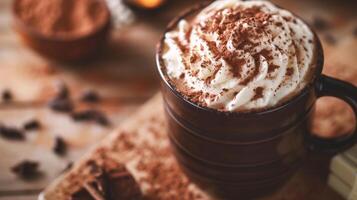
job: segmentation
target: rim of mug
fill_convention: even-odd
[[[315,82],[322,73],[323,66],[324,62],[324,55],[322,45],[320,40],[314,29],[304,20],[293,12],[289,11],[296,17],[303,21],[309,28],[312,32],[314,36],[315,50],[316,55],[314,67],[315,70],[312,75],[311,79],[307,85],[298,93],[294,95],[287,100],[282,103],[265,109],[255,110],[245,112],[229,111],[223,111],[208,107],[200,105],[191,101],[184,95],[176,89],[176,88],[171,82],[166,73],[164,69],[164,63],[162,57],[162,50],[164,45],[165,35],[168,32],[176,28],[179,21],[188,17],[192,14],[202,9],[211,3],[210,1],[207,2],[199,3],[192,7],[186,10],[176,17],[169,23],[159,41],[156,48],[156,65],[160,78],[170,90],[172,92],[186,103],[200,110],[219,115],[239,117],[248,117],[258,115],[266,115],[277,111],[285,108],[298,101],[310,91],[311,87],[315,87]],[[273,3],[276,7],[283,9],[283,8]]]

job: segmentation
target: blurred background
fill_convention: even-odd
[[[73,51],[74,58],[67,59],[60,57],[75,49],[72,45],[63,47],[70,36],[53,35],[49,34],[41,37],[31,25],[21,17],[21,12],[31,14],[31,7],[24,6],[12,0],[0,0],[0,137],[0,200],[26,199],[35,199],[37,194],[69,165],[79,157],[91,146],[106,135],[132,113],[143,103],[158,91],[158,79],[155,68],[155,47],[170,20],[189,7],[203,1],[195,0],[104,0],[110,11],[110,25],[103,27],[103,35],[97,36],[95,41],[74,43],[76,47],[83,45],[80,50]],[[353,0],[273,0],[276,4],[294,12],[315,28],[323,44],[325,55],[325,64],[324,73],[349,81],[357,85],[357,2]],[[350,131],[353,127],[354,119],[348,106],[334,98],[322,98],[318,103],[314,131],[321,133],[326,138]],[[14,166],[24,160],[33,160],[39,163],[43,176],[35,180],[25,180],[13,171]],[[81,51],[96,50],[82,57]],[[8,137],[7,133],[15,133],[16,137]],[[321,182],[325,181],[326,177],[322,175]],[[325,186],[321,186],[320,190],[325,190]],[[316,194],[310,199],[317,199]],[[321,173],[328,171],[327,167]],[[87,47],[84,43],[90,43]]]

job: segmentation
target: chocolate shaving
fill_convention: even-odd
[[[2,96],[1,94],[2,98],[2,101],[6,103],[10,102],[11,100],[12,102],[13,96],[10,90],[8,89],[6,89],[2,91]]]
[[[71,114],[72,119],[75,121],[92,121],[97,123],[103,126],[107,126],[111,124],[110,123],[108,119],[104,113],[97,110],[84,110],[86,111],[76,112]]]
[[[268,73],[272,73],[273,72],[277,69],[279,68],[279,66],[274,64],[269,64],[268,69]]]
[[[56,137],[55,142],[55,144],[53,148],[54,153],[55,153],[60,156],[64,156],[67,152],[67,145],[63,138],[59,137]]]
[[[87,90],[82,94],[81,101],[89,103],[96,103],[100,101],[100,96],[95,91],[91,90]]]
[[[263,57],[267,57],[269,55],[265,55],[267,51],[263,49],[262,51],[254,55],[253,56],[255,64],[255,66],[252,72],[249,73],[247,77],[240,82],[241,85],[246,85],[251,81],[258,75],[260,68],[260,55],[265,56]]]
[[[214,80],[221,67],[222,66],[215,66],[215,68],[212,75],[208,77],[205,79],[205,83],[208,84],[213,80]]]
[[[234,77],[239,77],[237,78],[241,77],[241,72],[244,64],[246,63],[244,59],[240,59],[236,57],[234,57],[227,59],[227,60],[231,67],[232,72]]]
[[[183,45],[179,38],[174,38],[174,40],[180,49],[183,53],[187,53],[189,50],[189,48],[187,46]]]
[[[263,33],[272,15],[262,12],[260,7],[254,6],[255,7],[244,9],[221,9],[212,15],[215,17],[209,18],[199,25],[202,30],[206,32],[216,32],[219,36],[220,44],[218,45],[214,42],[204,39],[207,43],[209,48],[215,59],[222,57],[229,65],[234,76],[240,78],[242,75],[242,68],[246,63],[245,59],[239,58],[238,53],[227,49],[227,45],[231,38],[233,38],[232,45],[238,50],[250,51],[259,44],[253,42],[252,38],[257,37],[257,33],[259,34]],[[242,80],[242,84],[247,84],[260,70],[256,69],[252,71],[247,79]],[[244,23],[253,24],[251,28],[245,28],[240,25],[237,26],[238,19]],[[213,75],[204,81],[209,82],[216,77],[215,75],[219,69],[215,68]],[[258,54],[267,54],[263,56],[268,59],[271,58],[270,51],[263,51]]]
[[[94,180],[88,182],[83,184],[83,188],[81,188],[78,192],[74,193],[71,197],[72,200],[113,200],[120,199],[131,200],[135,200],[142,199],[142,194],[140,189],[134,178],[132,176],[125,168],[126,167],[120,168],[119,168],[108,171],[102,168],[101,167],[97,174],[95,174]]]
[[[108,189],[109,185],[108,186],[109,183],[106,176],[103,172],[99,172],[101,173],[95,175],[94,180],[84,183],[81,189],[72,195],[71,198],[73,200],[111,200]]]
[[[35,161],[25,160],[21,162],[12,167],[11,170],[14,173],[19,177],[26,180],[29,180],[37,178],[41,175],[40,171],[38,170],[39,166],[39,163]]]
[[[253,101],[259,99],[263,97],[263,93],[264,89],[263,87],[258,87],[254,89],[254,92],[255,94],[252,99]]]
[[[294,72],[294,70],[291,66],[290,68],[287,68],[286,72],[286,76],[292,76]]]
[[[109,172],[109,179],[111,187],[111,191],[112,197],[114,197],[117,199],[124,199],[135,200],[142,199],[142,194],[139,186],[136,182],[132,175],[126,170],[124,171],[114,170]]]
[[[23,125],[23,129],[27,131],[36,130],[40,129],[41,127],[41,126],[40,122],[34,119],[31,120],[27,122]]]
[[[200,58],[199,57],[198,55],[193,53],[190,58],[190,62],[193,63],[197,62]]]
[[[7,127],[3,125],[0,125],[0,136],[1,136],[6,139],[11,140],[18,140],[20,141],[25,140],[25,135],[22,130],[18,129],[14,127]]]
[[[91,185],[85,183],[83,186],[88,192],[95,200],[106,200],[104,196],[103,195],[105,194],[102,194],[95,188]],[[100,187],[101,185],[100,186],[97,182],[98,186],[96,187]]]
[[[182,79],[186,78],[185,77],[185,74],[183,73],[181,74],[180,74],[179,78]]]

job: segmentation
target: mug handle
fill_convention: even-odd
[[[324,75],[322,75],[317,81],[315,87],[316,93],[318,98],[326,96],[330,96],[335,97],[341,99],[350,105],[353,110],[356,122],[353,133],[348,135],[335,138],[321,138],[316,136],[312,134],[308,134],[308,141],[310,145],[310,150],[314,150],[334,153],[342,151],[347,149],[357,143],[357,87],[356,87],[350,83],[340,80]]]

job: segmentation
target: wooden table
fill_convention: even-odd
[[[61,173],[68,163],[79,157],[93,144],[105,136],[108,132],[136,109],[141,104],[158,90],[157,78],[155,72],[155,46],[169,20],[184,8],[190,5],[195,1],[170,1],[170,5],[155,13],[136,13],[134,22],[120,29],[113,30],[111,40],[107,48],[96,58],[87,63],[77,64],[64,64],[45,59],[24,46],[11,28],[11,6],[12,0],[0,0],[0,92],[6,89],[11,89],[15,100],[10,104],[0,103],[0,123],[10,126],[21,127],[28,120],[37,119],[43,124],[43,128],[38,131],[26,133],[27,139],[22,142],[16,142],[0,139],[0,200],[21,200],[36,199],[37,194],[52,180]],[[332,22],[334,26],[332,33],[338,38],[338,44],[334,45],[324,42],[327,67],[326,72],[357,83],[356,77],[347,70],[357,66],[356,55],[356,40],[351,33],[356,24],[356,15],[352,7],[346,2],[314,0],[304,2],[291,0],[287,1],[279,0],[278,4],[288,8],[299,14],[309,21],[316,15],[322,16]],[[317,156],[303,168],[297,179],[296,186],[290,186],[284,194],[278,194],[275,199],[320,199],[320,192],[332,199],[340,198],[325,185],[328,160]],[[47,104],[56,92],[58,82],[64,82],[69,88],[77,110],[93,108],[106,112],[112,124],[112,127],[103,127],[93,123],[76,123],[67,115],[54,112],[49,109]],[[23,181],[10,172],[10,167],[24,159],[31,159],[39,161],[44,175],[41,179],[29,182]],[[322,131],[326,134],[331,134],[345,126],[339,125],[339,121],[352,121],[345,106],[341,104],[335,112],[334,126],[330,126],[332,120],[326,120],[332,113],[320,116],[316,130]],[[69,145],[69,150],[67,156],[57,156],[52,151],[55,136],[62,136]],[[88,89],[93,89],[101,95],[101,101],[97,104],[87,104],[79,101],[82,93]],[[303,190],[305,195],[301,197],[288,195],[294,191]],[[320,107],[330,106],[330,101],[322,101]],[[299,186],[308,180],[310,188]],[[326,37],[325,32],[321,32],[321,37]]]

